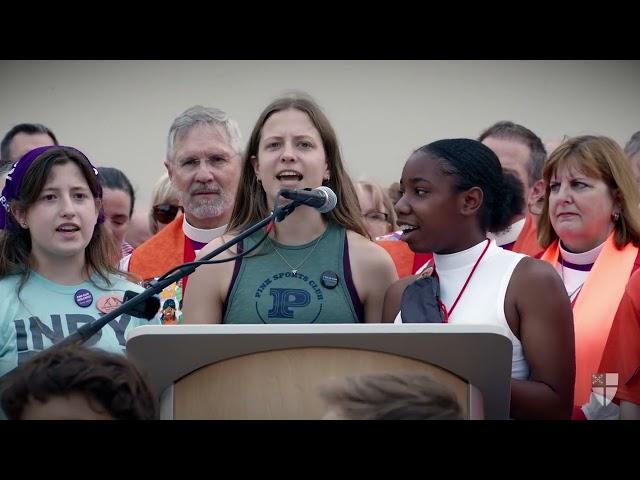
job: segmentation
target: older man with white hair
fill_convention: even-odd
[[[164,163],[173,186],[178,193],[185,215],[180,214],[167,226],[137,248],[121,261],[121,268],[144,280],[152,279],[180,264],[193,261],[197,253],[203,246],[224,233],[231,214],[241,169],[241,158],[240,133],[237,123],[220,109],[194,106],[184,112],[174,120],[168,135],[167,157]],[[163,292],[163,298],[174,297],[179,305],[186,282],[184,278],[171,293]]]

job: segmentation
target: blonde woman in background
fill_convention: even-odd
[[[168,174],[165,172],[157,181],[152,192],[151,204],[151,208],[149,212],[149,223],[152,235],[154,235],[174,220],[180,210],[182,210],[177,193],[171,184]]]
[[[142,244],[171,222],[177,215],[181,208],[178,196],[171,184],[167,173],[165,172],[157,181],[151,194],[151,208],[148,210],[136,210],[131,217],[130,224],[126,234],[126,241],[135,248]]]
[[[378,237],[394,232],[397,228],[396,220],[397,218],[392,202],[387,193],[380,185],[372,181],[366,180],[359,180],[355,185],[361,212],[365,221],[366,228],[369,235],[374,240]]]

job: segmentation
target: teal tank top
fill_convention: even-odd
[[[355,323],[364,321],[364,310],[353,284],[349,260],[348,247],[345,228],[329,222],[324,234],[307,244],[298,246],[287,246],[268,239],[254,252],[236,261],[232,278],[224,308],[223,323],[236,324],[296,324],[319,323]],[[264,229],[248,237],[239,246],[241,251],[246,251],[263,237]]]

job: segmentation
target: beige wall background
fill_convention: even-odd
[[[98,166],[114,166],[126,172],[137,190],[139,208],[147,208],[153,183],[163,170],[166,135],[174,117],[193,104],[220,107],[239,122],[245,141],[260,111],[275,97],[291,89],[303,90],[314,96],[336,128],[347,167],[354,178],[367,177],[386,185],[399,179],[404,162],[413,149],[439,138],[474,137],[497,120],[509,119],[533,129],[545,141],[568,135],[596,133],[610,136],[623,145],[640,126],[640,61],[29,61],[0,61],[0,134],[20,122],[44,123],[54,131],[61,143],[78,147]]]

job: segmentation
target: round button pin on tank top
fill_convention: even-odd
[[[92,293],[88,290],[84,289],[80,289],[74,293],[74,299],[77,305],[84,308],[89,307],[93,302],[93,297]]]
[[[331,271],[324,271],[321,275],[321,283],[325,288],[329,289],[333,289],[338,285],[339,281],[339,277],[335,272]]]

